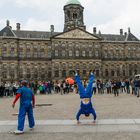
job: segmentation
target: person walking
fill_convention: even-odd
[[[27,113],[29,123],[29,127],[31,131],[34,128],[35,124],[33,113],[33,109],[35,106],[35,99],[34,94],[33,94],[31,89],[27,87],[28,85],[27,81],[25,80],[24,79],[21,83],[21,88],[18,89],[16,95],[16,96],[12,104],[13,109],[15,106],[15,104],[20,97],[20,104],[18,118],[18,126],[16,131],[13,132],[16,134],[20,134],[24,133],[24,127],[25,117]]]

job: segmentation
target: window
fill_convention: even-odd
[[[73,19],[77,19],[77,13],[73,13]]]
[[[27,77],[28,79],[31,78],[30,71],[31,70],[27,69]]]
[[[58,57],[59,53],[58,55],[58,50],[55,50],[55,56]]]
[[[125,76],[125,70],[123,70],[123,76]]]
[[[98,50],[95,50],[95,56],[98,57],[99,55],[99,54]]]
[[[111,70],[111,76],[114,76],[115,74],[114,70]]]
[[[2,49],[2,56],[5,57],[7,56],[7,48],[5,47],[3,48]]]
[[[66,64],[64,62],[62,65],[63,70],[64,69],[66,69]]]
[[[129,76],[132,76],[132,70],[129,70]]]
[[[27,58],[30,58],[30,49],[28,47],[26,50],[26,54]]]
[[[77,63],[75,66],[76,71],[78,69],[80,69],[80,65]]]
[[[37,48],[34,48],[34,58],[37,58],[38,55]]]
[[[72,51],[70,49],[69,54],[69,56],[72,57]]]
[[[86,52],[84,51],[82,51],[82,56],[85,57],[86,56]]]
[[[99,77],[99,70],[96,70],[96,76]]]
[[[69,76],[72,76],[73,74],[73,70],[70,70],[69,72]]]
[[[107,68],[105,71],[105,76],[107,77],[109,75],[108,70]]]
[[[45,56],[44,49],[41,49],[40,52],[41,58],[43,58]]]
[[[104,54],[104,58],[107,58],[107,52],[105,50]]]
[[[10,77],[12,80],[15,76],[15,75],[13,68],[11,71],[10,69]]]
[[[62,50],[62,57],[65,57],[66,53],[65,50]]]
[[[79,57],[79,52],[80,51],[76,50],[76,57]]]
[[[23,78],[23,69],[20,68],[19,75],[20,78]]]
[[[135,68],[134,72],[135,76],[137,74],[137,70]]]
[[[10,50],[10,56],[13,57],[14,57],[14,54],[15,50],[16,49],[12,48]]]
[[[48,51],[48,58],[51,58],[51,51]]]
[[[48,78],[51,78],[52,76],[52,72],[50,71],[48,71]]]
[[[55,70],[54,72],[54,76],[57,77],[59,77],[59,70]]]
[[[19,57],[23,57],[23,48],[20,48],[19,51]]]
[[[72,70],[73,66],[70,62],[68,66],[70,70],[71,68]]]
[[[66,76],[66,70],[62,70],[62,77],[65,78]]]
[[[38,77],[38,71],[36,69],[34,72],[34,78],[37,79]]]
[[[117,70],[117,76],[120,76],[120,72],[121,71]]]
[[[7,72],[5,68],[2,73],[2,76],[4,79],[7,78]]]
[[[89,51],[89,57],[92,57],[92,51]]]
[[[41,79],[44,80],[45,80],[45,74],[43,70],[41,74]]]

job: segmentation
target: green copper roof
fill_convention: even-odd
[[[72,4],[76,4],[81,5],[81,3],[77,0],[67,0],[69,1],[65,4],[67,5]]]

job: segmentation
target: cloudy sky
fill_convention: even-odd
[[[69,0],[0,0],[0,31],[6,24],[6,20],[8,19],[10,20],[10,24],[14,30],[16,28],[16,24],[17,22],[21,23],[21,29],[24,30],[34,30],[49,31],[51,26],[49,25],[54,24],[55,28],[55,31],[59,31],[59,32],[63,31],[64,19],[63,7],[66,3]],[[135,35],[140,39],[140,0],[79,0],[84,8],[84,22],[87,27],[88,32],[92,32],[93,27],[96,26],[97,30],[101,30],[101,33],[112,33],[119,34],[119,29],[122,28],[124,29],[124,32],[126,32],[128,27],[132,28],[131,29],[131,32]]]

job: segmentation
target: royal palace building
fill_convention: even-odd
[[[63,79],[67,76],[71,76],[73,70],[78,70],[82,78],[86,79],[88,75],[90,70],[95,70],[95,74],[96,78],[112,79],[117,78],[131,78],[136,74],[140,73],[140,42],[138,38],[134,36],[129,27],[127,32],[123,33],[123,29],[120,29],[119,34],[103,34],[94,27],[92,33],[86,32],[86,26],[84,23],[83,16],[84,8],[78,0],[69,0],[64,7],[64,28],[63,32],[54,32],[54,25],[51,25],[50,31],[28,31],[22,30],[18,22],[16,26],[16,30],[12,30],[12,28],[9,21],[7,19],[6,26],[0,32],[0,81],[14,81],[22,79],[35,80],[52,80]]]

